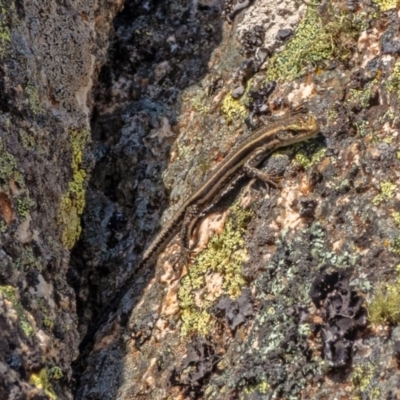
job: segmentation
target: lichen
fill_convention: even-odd
[[[12,181],[16,182],[20,187],[24,187],[24,180],[22,175],[18,169],[16,160],[14,156],[10,153],[6,151],[4,144],[2,139],[0,139],[0,190],[4,192],[9,192],[9,182]]]
[[[386,89],[389,93],[394,93],[396,94],[398,99],[400,100],[400,62],[398,61],[397,61],[394,66],[392,72],[386,81],[385,85]]]
[[[72,130],[70,134],[72,150],[72,181],[69,183],[67,192],[62,196],[59,208],[59,215],[58,222],[63,225],[62,243],[67,249],[71,249],[81,234],[81,229],[80,217],[83,212],[85,204],[85,187],[86,173],[82,165],[84,149],[89,140],[89,132],[85,130]]]
[[[62,378],[63,378],[64,375],[62,370],[61,368],[57,366],[54,366],[48,369],[48,375],[50,378],[51,379],[58,380]]]
[[[366,363],[362,365],[358,365],[354,367],[351,376],[353,400],[367,398],[373,400],[377,400],[381,398],[379,388],[375,387],[371,387],[372,383],[375,373],[375,369],[372,363]]]
[[[231,122],[235,117],[244,118],[247,114],[247,110],[245,106],[241,103],[241,101],[235,99],[230,95],[232,94],[227,94],[229,95],[226,95],[222,102],[221,109],[222,112],[228,122]]]
[[[7,47],[10,43],[11,41],[11,37],[10,30],[4,22],[6,14],[6,7],[2,4],[4,3],[0,2],[0,58],[3,58]]]
[[[311,5],[307,10],[305,16],[299,25],[294,36],[288,43],[283,51],[273,56],[270,61],[267,73],[267,80],[294,80],[295,78],[305,74],[307,66],[311,65],[315,67],[323,61],[328,60],[332,58],[345,59],[350,56],[350,52],[345,46],[346,41],[344,37],[355,37],[360,32],[354,15],[342,13],[330,6],[326,14],[322,19],[317,7]]]
[[[178,295],[181,311],[181,318],[183,322],[181,330],[182,335],[185,336],[191,333],[197,333],[204,335],[211,330],[213,323],[212,318],[208,310],[216,299],[205,295],[202,296],[203,301],[201,307],[197,305],[195,300],[196,292],[204,291],[206,284],[205,278],[206,274],[215,273],[220,274],[223,280],[222,287],[223,293],[235,298],[240,295],[243,286],[245,282],[241,274],[241,266],[247,255],[244,245],[244,234],[247,221],[252,214],[251,211],[241,209],[237,202],[230,208],[230,215],[222,233],[213,237],[205,250],[201,252],[189,269],[188,273],[182,280]]]
[[[371,128],[369,126],[369,122],[367,121],[360,121],[355,123],[356,131],[357,129],[357,134],[362,137],[365,137],[370,135],[373,133]]]
[[[400,256],[400,235],[395,238],[391,240],[388,247],[389,251],[393,252],[395,254]]]
[[[355,104],[362,108],[366,108],[369,106],[371,98],[374,92],[374,87],[378,84],[380,73],[378,73],[375,78],[371,81],[367,83],[363,89],[350,89],[350,94],[346,102],[350,104]]]
[[[19,256],[15,261],[15,265],[18,270],[29,270],[29,269],[38,271],[42,271],[43,267],[43,261],[41,257],[34,254],[34,252],[31,246],[25,246],[21,248]]]
[[[397,1],[399,0],[373,0],[374,3],[379,6],[380,10],[380,11],[385,12],[392,9],[396,8],[399,2]]]
[[[372,201],[375,206],[379,205],[383,202],[385,202],[391,199],[395,195],[396,189],[396,185],[390,182],[390,181],[380,182],[380,193],[374,197],[373,201]]]
[[[29,104],[32,112],[36,115],[40,113],[42,109],[41,106],[40,100],[39,93],[37,89],[34,85],[30,84],[28,84],[25,89],[29,99]]]
[[[20,326],[22,330],[27,337],[32,336],[34,332],[32,327],[28,320],[26,312],[21,303],[18,299],[16,289],[10,285],[0,286],[0,295],[12,303],[12,305],[18,315]]]
[[[326,148],[322,147],[321,147],[315,151],[311,156],[311,157],[307,155],[306,151],[304,149],[299,151],[296,155],[295,158],[296,162],[300,164],[305,169],[309,168],[314,165],[318,164],[325,156],[326,152]]]
[[[400,212],[394,212],[393,211],[392,216],[396,224],[400,226]]]
[[[41,390],[51,399],[57,399],[57,397],[52,388],[49,377],[48,372],[46,368],[42,368],[38,373],[34,373],[30,375],[29,382],[30,384]]]

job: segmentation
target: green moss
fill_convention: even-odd
[[[373,0],[374,3],[379,6],[381,11],[384,12],[396,8],[399,2],[397,1],[399,0]]]
[[[70,133],[72,149],[72,181],[69,183],[67,192],[62,197],[60,204],[58,222],[63,225],[62,243],[66,248],[71,249],[80,235],[81,231],[81,226],[80,217],[83,212],[85,204],[85,186],[86,172],[82,166],[82,159],[84,149],[89,140],[89,132],[85,130],[75,130]]]
[[[10,285],[0,286],[0,295],[12,303],[13,308],[16,310],[21,328],[26,336],[32,336],[34,332],[32,327],[29,322],[25,310],[22,305],[18,299],[17,292],[15,288]]]
[[[315,67],[324,61],[334,58],[341,59],[345,59],[349,57],[351,53],[345,46],[349,37],[357,37],[360,29],[354,15],[342,13],[330,5],[322,19],[318,7],[310,6],[307,10],[305,17],[300,23],[292,40],[290,40],[283,51],[273,56],[270,61],[267,76],[267,80],[294,80],[295,78],[305,74],[307,66],[311,65]]]
[[[36,115],[40,113],[42,109],[40,101],[39,93],[36,87],[31,84],[28,84],[25,89],[29,99],[29,104],[32,112]]]
[[[48,372],[46,368],[44,368],[37,373],[34,373],[30,375],[29,382],[30,384],[41,390],[51,399],[57,399],[57,397],[52,388],[49,377]]]
[[[374,198],[372,202],[376,206],[380,204],[393,198],[396,192],[396,185],[390,182],[391,181],[387,181],[385,182],[381,182],[380,185],[380,193],[376,196]]]
[[[247,115],[247,110],[245,106],[241,103],[241,101],[235,99],[229,94],[227,95],[226,95],[222,102],[221,110],[227,121],[230,122],[236,117],[243,118]]]
[[[241,267],[247,255],[244,245],[244,234],[248,219],[252,215],[252,211],[242,210],[236,202],[230,209],[230,215],[222,233],[213,237],[205,250],[199,254],[194,263],[190,267],[188,273],[181,281],[181,285],[178,294],[179,302],[181,310],[181,318],[183,322],[181,332],[183,336],[193,333],[198,333],[205,336],[212,328],[213,322],[212,318],[208,311],[210,307],[217,299],[212,296],[202,295],[202,305],[195,304],[196,292],[202,292],[206,291],[206,281],[205,276],[210,273],[219,273],[222,279],[222,286],[223,294],[227,294],[233,298],[238,297],[245,282],[241,274]]]
[[[392,284],[382,283],[378,284],[374,297],[368,306],[369,319],[372,324],[396,324],[400,322],[400,263],[396,268],[398,275],[396,281]]]

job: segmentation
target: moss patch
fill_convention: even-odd
[[[83,152],[85,147],[89,140],[89,132],[86,130],[74,130],[70,133],[72,149],[72,181],[69,183],[67,192],[62,197],[60,204],[58,222],[63,225],[62,244],[67,248],[71,250],[81,233],[81,224],[80,217],[83,212],[85,204],[85,187],[86,171],[82,168]]]
[[[247,222],[252,213],[251,211],[244,210],[239,207],[237,202],[230,208],[230,215],[222,233],[213,237],[207,247],[196,259],[189,269],[188,273],[182,280],[178,295],[181,311],[181,316],[183,323],[181,330],[182,335],[185,336],[191,333],[198,333],[205,336],[211,329],[213,325],[211,316],[208,310],[216,300],[213,296],[206,292],[206,274],[215,273],[220,275],[222,279],[222,286],[223,294],[227,294],[233,298],[238,297],[245,282],[241,274],[241,268],[242,264],[247,257],[247,253],[244,247],[244,235]],[[196,302],[196,294],[201,294],[202,302],[200,307]]]
[[[381,283],[379,284],[374,297],[368,306],[368,310],[370,322],[374,324],[396,324],[400,322],[400,263],[396,268],[398,275],[394,284]]]

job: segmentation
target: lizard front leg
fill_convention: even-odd
[[[258,179],[267,184],[274,187],[278,187],[277,176],[275,175],[265,173],[256,168],[256,165],[259,165],[263,159],[270,155],[271,151],[267,151],[271,148],[270,143],[255,150],[250,156],[242,168],[244,173],[249,177],[254,179]]]

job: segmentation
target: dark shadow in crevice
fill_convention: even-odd
[[[126,0],[124,9],[116,18],[114,23],[115,35],[108,52],[108,60],[102,69],[94,93],[94,103],[92,119],[92,147],[87,162],[94,162],[94,167],[87,190],[85,211],[82,220],[83,231],[80,239],[72,252],[71,265],[68,275],[69,282],[76,292],[80,334],[82,338],[93,325],[100,311],[110,303],[118,290],[135,271],[143,251],[160,225],[161,214],[168,205],[168,195],[162,183],[162,174],[168,163],[169,152],[175,137],[162,138],[152,135],[167,123],[177,135],[174,129],[179,113],[179,96],[182,90],[200,81],[207,72],[207,64],[213,51],[222,41],[222,19],[220,6],[193,8],[198,1],[184,0]],[[119,384],[113,377],[122,376],[123,361],[123,349],[114,347],[108,350],[109,354],[99,351],[90,352],[94,343],[89,343],[82,351],[73,368],[76,382],[75,399],[92,398],[115,399]],[[129,296],[125,296],[123,306],[126,318],[131,309],[140,301],[143,289],[154,276],[154,265],[150,270],[139,271],[137,275],[138,280]],[[91,384],[101,377],[105,377],[103,384]],[[95,369],[86,367],[96,365]]]

